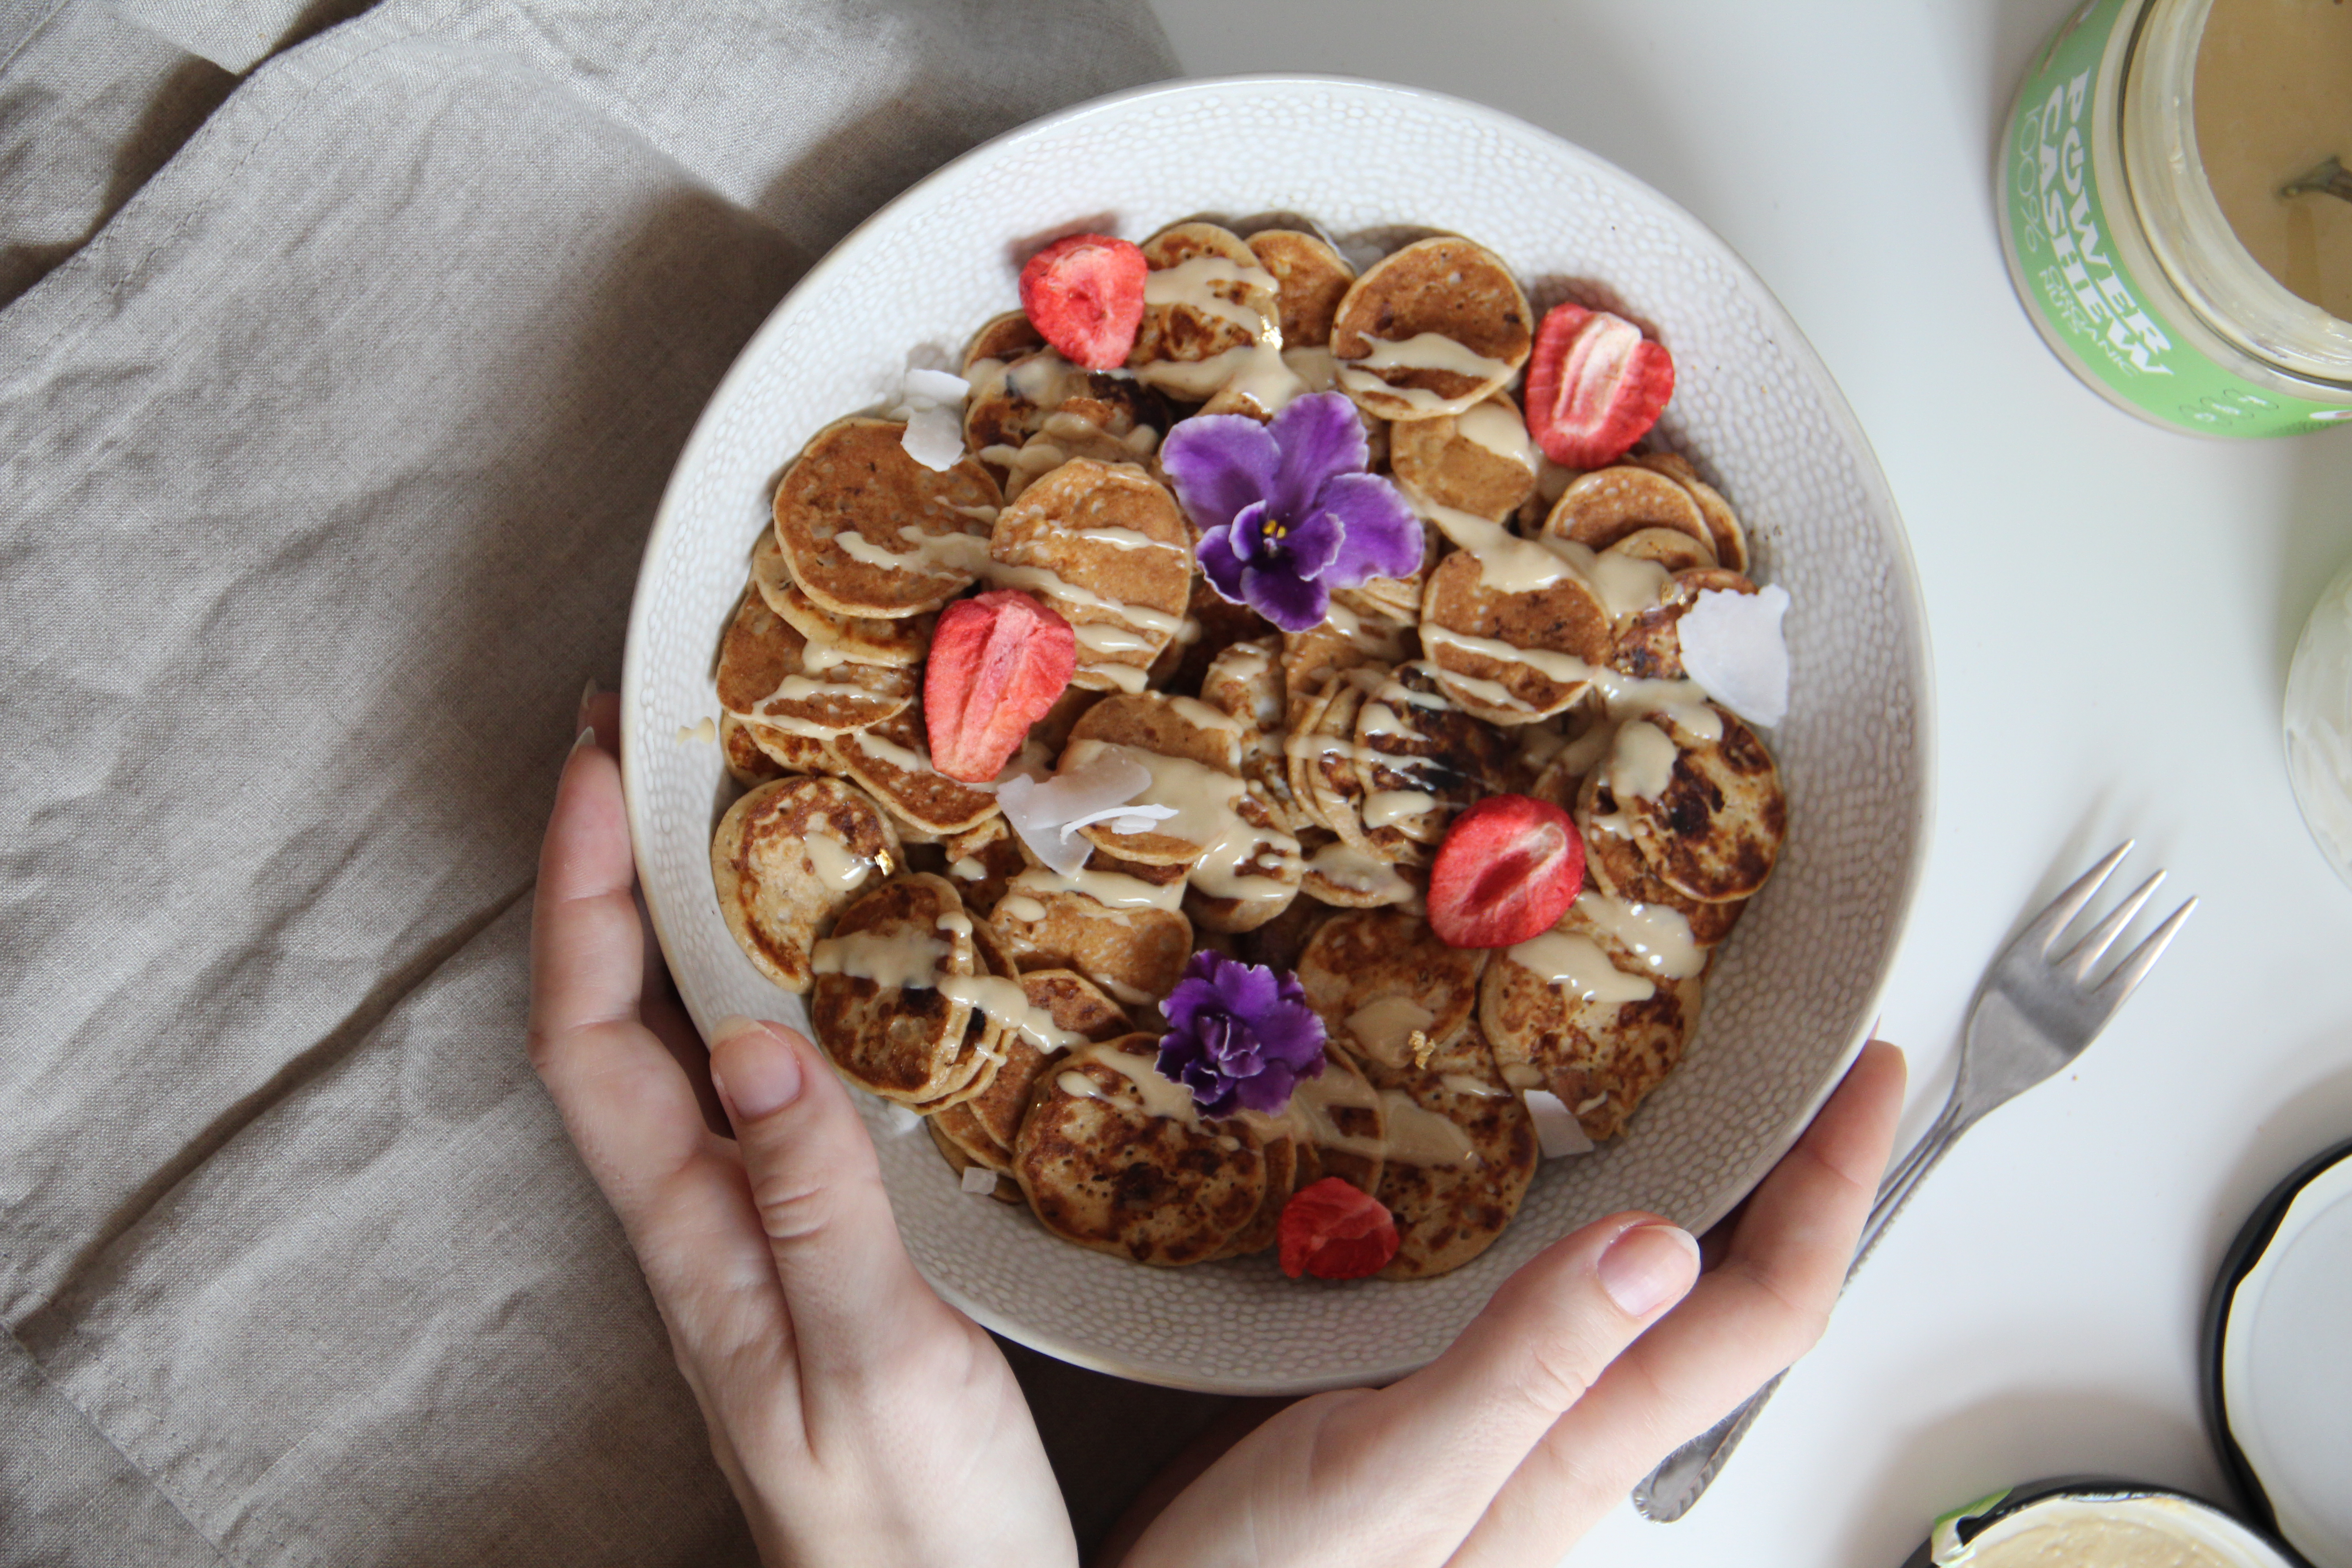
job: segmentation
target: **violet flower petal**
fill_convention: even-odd
[[[1345,532],[1339,556],[1321,576],[1331,588],[1354,587],[1373,577],[1404,577],[1420,569],[1425,540],[1419,520],[1386,479],[1370,474],[1347,474],[1328,479],[1316,498],[1316,506],[1336,517]]]
[[[1247,505],[1270,494],[1281,458],[1273,436],[1254,419],[1241,415],[1196,416],[1177,423],[1169,432],[1160,448],[1161,462],[1193,523],[1204,531],[1223,528]]]
[[[1225,531],[1229,547],[1237,558],[1245,562],[1257,562],[1266,554],[1265,530],[1270,515],[1267,502],[1258,500],[1238,510]]]
[[[1243,601],[1282,630],[1301,634],[1322,623],[1328,614],[1329,583],[1324,578],[1302,580],[1286,573],[1249,567],[1243,569]]]
[[[1341,554],[1347,533],[1339,519],[1327,510],[1312,510],[1290,521],[1278,544],[1287,560],[1287,569],[1297,577],[1312,579],[1324,574]]]
[[[1279,448],[1279,465],[1266,493],[1277,516],[1295,520],[1305,513],[1327,479],[1339,474],[1363,472],[1369,460],[1369,447],[1363,426],[1351,401],[1343,394],[1334,392],[1303,395],[1286,405],[1267,428],[1272,442]]]
[[[1216,529],[1204,533],[1195,552],[1204,575],[1217,593],[1227,601],[1237,604],[1245,603],[1244,580],[1247,567],[1231,548],[1229,529]]]
[[[1261,1011],[1276,1004],[1279,998],[1279,987],[1273,972],[1265,966],[1235,962],[1218,966],[1212,981],[1220,1002],[1232,1013],[1253,1019]]]

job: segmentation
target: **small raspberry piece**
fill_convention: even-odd
[[[1571,818],[1557,805],[1516,794],[1482,799],[1455,819],[1433,859],[1426,899],[1428,921],[1442,941],[1455,948],[1499,948],[1528,941],[1551,929],[1573,902],[1583,884],[1584,846]]]
[[[941,613],[935,627],[926,670],[923,702],[932,763],[940,773],[965,783],[981,783],[994,778],[1021,746],[1030,728],[1065,691],[1076,665],[1075,632],[1065,619],[1025,593],[1000,589],[954,602]]]
[[[1326,1177],[1294,1194],[1285,1205],[1278,1223],[1278,1263],[1285,1273],[1294,1279],[1305,1274],[1329,1279],[1364,1279],[1387,1266],[1399,1249],[1399,1238],[1392,1215],[1381,1203],[1339,1177]]]
[[[1019,292],[1024,314],[1047,342],[1076,365],[1097,372],[1122,366],[1133,346],[1145,308],[1144,290],[1149,267],[1141,250],[1133,243],[1101,235],[1081,234],[1063,237],[1032,257],[1021,271]]]
[[[1640,328],[1618,316],[1564,302],[1547,313],[1538,329],[1525,386],[1525,413],[1528,432],[1553,463],[1584,470],[1613,464],[1652,428],[1672,395],[1675,377],[1671,355],[1663,344],[1643,338]]]

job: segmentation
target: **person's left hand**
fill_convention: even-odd
[[[768,1564],[1075,1564],[1077,1554],[1067,1514],[1020,1387],[989,1335],[939,1299],[911,1266],[891,1216],[873,1148],[843,1085],[806,1039],[780,1026],[731,1018],[716,1026],[705,1077],[702,1047],[673,997],[647,993],[648,950],[638,909],[616,757],[618,702],[610,697],[583,705],[583,739],[567,760],[543,849],[534,917],[530,1055],[587,1166],[623,1222],[709,1427],[712,1446]]]

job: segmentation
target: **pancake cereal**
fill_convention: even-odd
[[[805,997],[815,1040],[851,1083],[915,1110],[964,1188],[1024,1206],[1048,1235],[1157,1268],[1268,1253],[1320,1278],[1426,1279],[1477,1258],[1510,1223],[1543,1158],[1641,1133],[1639,1106],[1677,1063],[1698,1021],[1714,953],[1772,872],[1787,833],[1787,797],[1762,735],[1785,709],[1784,592],[1752,581],[1750,541],[1730,501],[1678,453],[1638,447],[1674,388],[1672,355],[1630,321],[1569,304],[1538,317],[1507,265],[1468,237],[1439,235],[1401,247],[1360,273],[1319,233],[1190,221],[1134,244],[1097,234],[1059,239],[1024,269],[1020,309],[979,325],[957,378],[922,371],[896,418],[845,412],[786,467],[714,668],[726,770],[744,789],[713,837],[713,877],[729,929],[763,976]]]

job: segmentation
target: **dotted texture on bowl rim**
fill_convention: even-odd
[[[1697,1226],[1725,1213],[1790,1142],[1867,1029],[1924,853],[1926,640],[1906,544],[1882,476],[1832,383],[1759,280],[1696,220],[1608,163],[1497,112],[1411,89],[1319,79],[1257,79],[1149,89],[1053,117],[975,151],[897,199],[807,275],[749,344],[698,425],[661,504],[634,606],[625,676],[625,771],[644,888],[679,989],[701,1026],[731,1012],[803,1023],[799,1002],[763,981],[730,939],[712,890],[708,840],[732,790],[714,746],[689,732],[716,710],[711,665],[781,471],[810,435],[845,413],[890,401],[908,362],[952,365],[979,323],[1015,305],[1019,260],[1042,239],[1083,226],[1138,238],[1182,217],[1303,214],[1356,251],[1449,229],[1496,250],[1543,309],[1570,296],[1641,320],[1675,353],[1678,389],[1657,435],[1723,489],[1751,531],[1759,579],[1786,585],[1793,679],[1790,719],[1768,738],[1787,780],[1791,831],[1776,875],[1717,959],[1691,1049],[1620,1139],[1592,1155],[1545,1163],[1515,1225],[1482,1259],[1432,1282],[1293,1283],[1263,1257],[1179,1270],[1151,1270],[1051,1239],[1022,1210],[967,1194],[912,1118],[861,1095],[901,1230],[923,1274],[990,1328],[1063,1359],[1154,1383],[1238,1392],[1299,1391],[1395,1376],[1441,1352],[1509,1272],[1551,1240],[1608,1212],[1639,1206]]]

